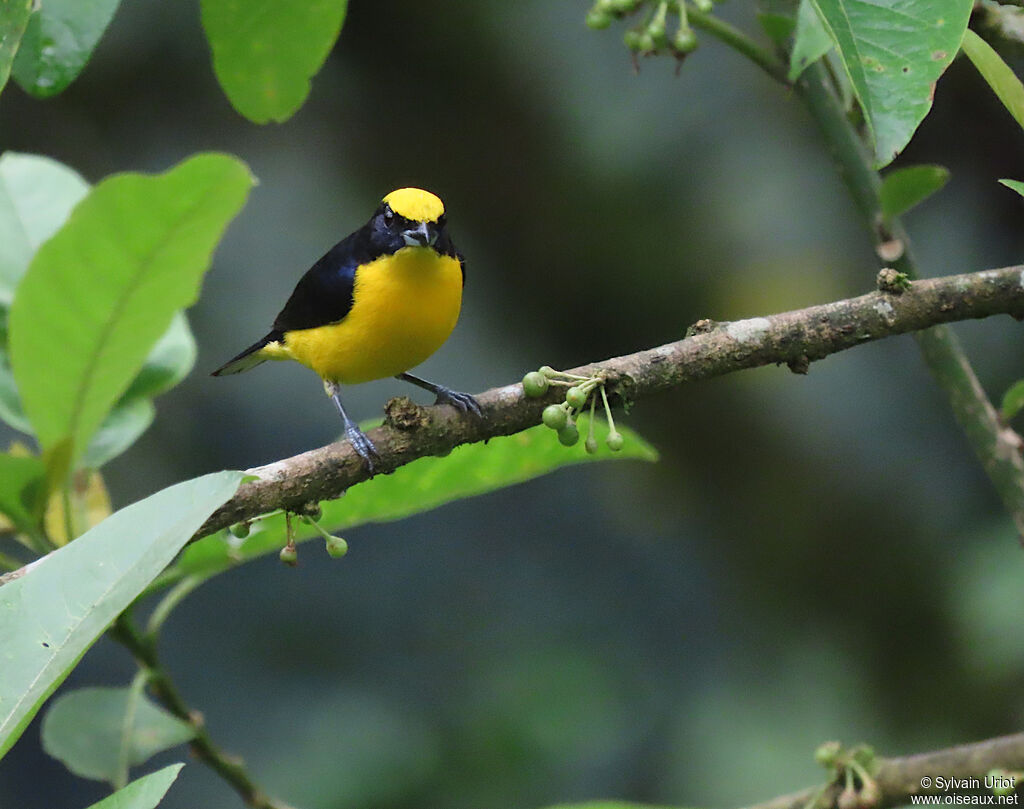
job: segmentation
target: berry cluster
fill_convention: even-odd
[[[613,21],[636,12],[646,6],[646,12],[639,23],[628,30],[624,36],[625,45],[635,54],[646,56],[657,54],[666,50],[680,60],[697,48],[697,39],[688,21],[686,0],[660,0],[654,4],[644,0],[597,0],[586,16],[586,24],[593,29],[603,29],[609,27]],[[678,25],[672,37],[668,37],[667,18],[671,12],[678,17]],[[710,12],[713,0],[693,0],[694,7],[701,12]]]
[[[806,805],[807,809],[813,809],[830,785],[835,784],[843,785],[836,802],[838,809],[874,809],[881,801],[881,792],[874,775],[877,765],[875,753],[871,747],[863,744],[846,750],[837,740],[824,743],[817,748],[814,755],[816,762],[830,772],[831,780],[820,787]]]
[[[307,507],[300,513],[295,514],[303,522],[314,527],[324,538],[326,551],[333,558],[340,558],[347,554],[348,548],[347,542],[342,538],[329,534],[319,523],[322,512],[318,505]],[[292,521],[293,512],[284,511],[286,527],[286,543],[279,555],[280,561],[289,566],[296,566],[298,562],[297,549]],[[254,520],[249,520],[237,523],[230,527],[230,533],[238,539],[243,539],[249,535],[252,524],[255,520],[261,520],[281,513],[280,509],[260,516]]]
[[[575,420],[590,403],[590,417],[588,421],[588,434],[584,444],[587,452],[592,454],[597,451],[598,445],[594,432],[596,402],[597,398],[596,391],[599,389],[609,429],[606,442],[611,451],[620,451],[624,444],[624,436],[616,429],[605,389],[606,376],[602,371],[589,376],[584,376],[558,371],[546,365],[538,370],[527,373],[522,382],[525,394],[530,397],[538,398],[546,394],[551,386],[562,386],[567,388],[565,399],[561,404],[552,404],[546,407],[542,414],[542,422],[548,427],[556,431],[560,442],[567,447],[579,442],[579,432]]]

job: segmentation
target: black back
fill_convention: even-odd
[[[314,264],[301,278],[284,307],[273,322],[273,333],[282,334],[287,331],[313,328],[341,321],[352,308],[356,269],[361,265],[393,253],[406,246],[401,232],[415,224],[391,211],[387,204],[382,204],[367,223],[337,244]],[[439,231],[433,249],[441,255],[457,258],[460,262],[465,284],[465,262],[452,243],[443,216],[437,224]]]

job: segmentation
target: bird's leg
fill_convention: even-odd
[[[435,404],[449,404],[463,412],[471,412],[478,416],[482,415],[481,409],[478,403],[472,395],[454,391],[444,386],[433,383],[408,373],[401,373],[396,376],[397,379],[404,380],[435,394],[436,398]]]
[[[325,381],[324,386],[327,393],[335,403],[343,421],[345,435],[358,455],[364,460],[371,475],[375,473],[375,461],[380,461],[380,455],[372,442],[360,429],[356,423],[349,418],[340,399],[340,386],[330,381]]]

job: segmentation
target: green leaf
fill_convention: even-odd
[[[130,699],[134,704],[132,725],[128,743],[128,764],[135,766],[143,763],[156,754],[191,740],[195,735],[195,728],[154,704],[143,695],[133,694],[131,688],[102,688],[92,687],[70,691],[53,701],[42,723],[41,736],[44,750],[51,756],[58,759],[74,774],[84,778],[112,782],[119,776],[121,765],[119,757]]]
[[[917,165],[888,172],[883,179],[880,191],[881,211],[885,220],[889,221],[901,215],[943,188],[950,178],[950,170],[938,165]]]
[[[155,416],[155,409],[148,397],[155,396],[180,382],[194,364],[196,352],[195,342],[184,313],[178,312],[174,317],[168,330],[151,351],[138,375],[90,440],[83,462],[84,466],[97,469],[129,448],[151,424]],[[32,428],[23,411],[6,354],[0,351],[0,418],[14,428],[28,434],[32,434]]]
[[[493,438],[487,444],[479,443],[458,446],[445,458],[422,458],[397,469],[393,474],[375,477],[348,490],[343,498],[321,503],[323,513],[319,522],[326,530],[339,531],[367,523],[393,521],[436,508],[449,502],[482,494],[529,480],[567,466],[590,461],[638,459],[648,461],[657,461],[657,451],[629,428],[619,427],[626,440],[623,450],[613,454],[602,442],[596,455],[587,455],[581,440],[575,447],[562,447],[553,431],[543,426],[538,426],[511,436]],[[214,535],[189,545],[175,570],[184,575],[210,575],[240,562],[280,550],[284,543],[285,523],[282,515],[258,521],[245,541]],[[308,539],[320,536],[315,528],[295,520],[297,539]],[[586,434],[586,416],[578,420],[581,434]],[[603,428],[598,428],[598,435],[603,436]]]
[[[242,206],[253,180],[243,164],[226,155],[206,154],[191,158],[162,175],[121,174],[103,181],[76,207],[65,226],[39,249],[18,289],[9,317],[10,356],[14,378],[26,413],[43,448],[70,436],[74,459],[81,456],[94,432],[140,369],[152,347],[169,326],[175,313],[195,301],[203,272],[226,225]]]
[[[39,538],[42,515],[45,507],[47,491],[46,482],[46,467],[43,461],[35,456],[16,456],[8,454],[0,454],[0,512],[7,516],[19,532],[34,538]]]
[[[82,460],[82,466],[92,469],[98,469],[111,460],[124,452],[149,428],[155,417],[155,407],[150,399],[139,397],[120,401],[107,416],[91,439]]]
[[[288,0],[201,0],[202,22],[212,51],[214,70],[223,89],[237,111],[254,122],[285,121],[302,105],[310,90],[310,79],[322,66],[340,32],[347,11],[347,0],[309,0],[299,3]]]
[[[788,77],[790,81],[795,81],[805,69],[826,54],[834,45],[831,35],[819,16],[812,0],[800,0],[797,18],[795,38],[791,53]]]
[[[0,156],[0,306],[8,308],[13,298],[14,290],[40,245],[52,236],[65,222],[74,206],[88,193],[89,185],[73,170],[54,160],[36,155],[7,152]]]
[[[1000,179],[999,182],[1005,186],[1015,191],[1022,196],[1024,196],[1024,182],[1010,179]]]
[[[184,765],[174,764],[140,778],[99,802],[92,805],[87,809],[154,809],[161,801]]]
[[[784,44],[794,32],[795,24],[791,16],[771,12],[758,12],[757,19],[764,31],[775,44],[780,46]]]
[[[67,676],[87,650],[116,618],[172,560],[206,518],[235,492],[243,475],[239,472],[220,472],[178,484],[117,512],[69,544],[31,564],[24,575],[0,587],[0,758],[7,752],[46,699]]]
[[[141,370],[122,397],[122,402],[138,397],[153,397],[172,388],[185,378],[194,365],[197,351],[196,344],[184,312],[176,312],[168,329],[153,347],[146,359]]]
[[[813,0],[837,47],[873,136],[877,168],[889,164],[906,145],[931,108],[935,83],[951,62],[960,47],[973,3],[969,0]]]
[[[0,91],[6,85],[17,52],[28,23],[32,8],[33,0],[3,0],[0,4]]]
[[[31,17],[14,64],[14,75],[19,84],[28,92],[40,98],[46,98],[60,93],[82,70],[117,9],[120,0],[43,0]]]
[[[1020,380],[1015,383],[1004,393],[1001,404],[1000,411],[1001,416],[1004,423],[1009,423],[1024,407],[1024,380]]]
[[[972,30],[968,30],[963,40],[963,50],[975,67],[1019,125],[1024,129],[1024,85],[1007,64],[992,47]]]

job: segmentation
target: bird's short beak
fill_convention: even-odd
[[[406,245],[422,247],[432,246],[436,241],[438,237],[438,233],[437,229],[433,224],[426,222],[420,222],[414,227],[403,231],[402,235]]]

